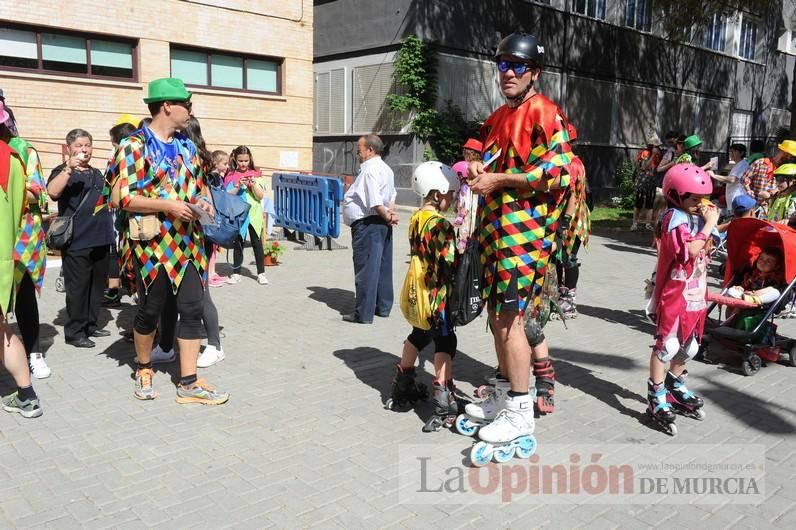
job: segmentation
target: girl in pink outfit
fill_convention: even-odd
[[[675,165],[665,175],[663,185],[664,194],[670,207],[662,216],[654,298],[655,317],[657,322],[656,341],[650,360],[650,377],[648,381],[648,414],[671,435],[676,433],[674,422],[676,411],[701,419],[703,402],[685,386],[685,363],[697,353],[707,312],[707,275],[709,260],[709,240],[718,220],[719,212],[708,200],[712,190],[712,180],[701,167],[688,163]]]

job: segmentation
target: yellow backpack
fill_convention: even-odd
[[[425,282],[425,277],[427,266],[418,255],[412,253],[407,273],[403,285],[400,298],[400,306],[402,313],[409,324],[423,330],[429,330],[431,326],[430,319],[432,315],[430,292]],[[423,231],[430,220],[441,216],[435,212],[419,211],[412,218],[409,235],[410,241],[414,241],[416,237],[422,237]]]

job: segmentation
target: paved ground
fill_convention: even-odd
[[[368,326],[341,323],[340,314],[353,308],[350,251],[316,252],[289,249],[280,267],[267,269],[272,284],[263,288],[252,279],[212,291],[224,324],[226,361],[205,371],[211,382],[232,392],[229,404],[216,408],[177,405],[172,398],[175,364],[157,374],[155,384],[162,396],[154,402],[141,403],[132,397],[132,348],[115,337],[100,340],[96,350],[79,350],[63,345],[63,296],[54,290],[55,271],[48,276],[41,302],[44,342],[53,377],[35,384],[46,412],[40,420],[25,420],[16,415],[0,416],[0,526],[35,527],[300,527],[595,527],[697,526],[792,527],[796,521],[794,409],[795,369],[782,365],[768,366],[757,377],[744,377],[734,370],[698,363],[691,365],[692,387],[706,398],[707,420],[679,419],[681,433],[675,440],[641,423],[651,327],[640,319],[641,284],[655,260],[639,238],[629,242],[609,233],[594,238],[591,250],[584,255],[579,299],[582,315],[565,329],[557,322],[548,327],[559,379],[557,412],[536,424],[540,447],[575,441],[600,449],[608,444],[656,444],[662,451],[679,443],[703,449],[728,444],[763,444],[766,449],[765,501],[754,506],[734,503],[670,505],[529,504],[473,505],[465,502],[437,505],[401,503],[398,490],[407,470],[398,468],[399,448],[413,443],[451,446],[450,463],[460,467],[471,441],[457,434],[420,432],[430,407],[407,413],[389,412],[382,407],[407,327],[396,306],[392,316]],[[482,320],[460,330],[456,376],[468,394],[495,362]],[[406,213],[396,234],[395,273],[396,294],[406,266]],[[109,312],[110,329],[132,323],[133,306]],[[6,394],[12,386],[8,376],[1,377],[0,390]],[[794,337],[796,330],[790,321],[783,326]]]

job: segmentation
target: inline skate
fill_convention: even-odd
[[[668,399],[668,393],[665,383],[656,384],[650,379],[648,382],[648,401],[647,414],[653,421],[656,425],[669,435],[674,436],[677,434],[677,428],[674,422],[676,416]]]
[[[479,403],[468,403],[465,407],[465,412],[457,417],[455,421],[455,429],[461,434],[467,436],[471,436],[475,435],[479,428],[493,421],[497,415],[505,406],[506,399],[508,392],[511,388],[509,381],[499,377],[496,381],[494,391],[483,401]]]
[[[391,396],[385,404],[385,408],[392,410],[396,410],[405,406],[408,404],[413,406],[415,402],[424,400],[428,398],[428,390],[425,384],[415,382],[415,368],[407,369],[397,365],[395,374],[392,385]]]
[[[699,420],[705,419],[705,413],[703,409],[704,404],[703,400],[686,387],[685,383],[688,373],[685,369],[679,378],[671,372],[667,372],[665,382],[665,386],[667,390],[667,400],[672,406],[675,412],[684,416]]]
[[[535,426],[533,406],[533,399],[530,393],[522,396],[507,396],[505,402],[505,408],[499,412],[493,422],[481,428],[478,433],[480,440],[473,445],[470,452],[470,458],[472,465],[479,467],[486,466],[492,459],[497,463],[505,462],[516,456],[520,458],[528,458],[536,451],[537,443],[533,434]]]
[[[554,399],[555,373],[552,363],[549,358],[533,361],[533,375],[535,378],[535,392],[536,396],[535,405],[535,414],[542,415],[553,413],[555,409]]]
[[[458,413],[458,403],[455,397],[455,390],[447,385],[435,381],[433,385],[433,390],[434,412],[423,427],[423,432],[435,432],[444,427],[449,429],[453,425]]]

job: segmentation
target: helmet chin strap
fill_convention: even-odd
[[[522,103],[524,99],[533,88],[533,81],[531,81],[521,93],[516,96],[512,97],[506,97],[510,104],[509,107],[515,107]]]

